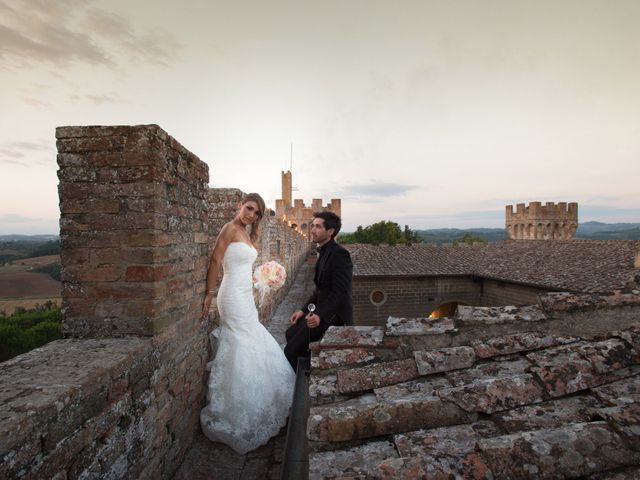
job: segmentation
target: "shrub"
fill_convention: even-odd
[[[16,308],[16,312],[9,316],[0,316],[0,362],[39,347],[53,340],[62,338],[61,327],[62,315],[60,309],[55,307],[47,310],[41,308],[30,310]]]

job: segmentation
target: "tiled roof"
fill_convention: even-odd
[[[640,241],[540,240],[515,241],[511,240],[498,243],[450,246],[439,246],[426,244],[388,246],[348,245],[354,264],[354,277],[370,276],[443,275],[472,275],[563,291],[607,293],[624,288],[635,276],[640,275],[640,270],[634,267],[634,260],[640,249]]]
[[[309,392],[312,404],[307,425],[307,437],[310,442],[310,479],[489,478],[638,478],[640,467],[640,294],[620,294],[608,297],[573,297],[567,294],[548,294],[539,307],[469,307],[452,319],[390,319],[386,327],[330,327],[322,341],[312,344],[313,358]],[[613,327],[609,332],[586,336],[576,321],[564,326],[573,334],[554,332],[553,323],[576,309],[594,317],[603,315],[604,310],[625,311],[625,316],[609,315]],[[483,322],[491,326],[490,334],[471,337],[464,333]]]

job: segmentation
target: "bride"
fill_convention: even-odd
[[[202,313],[205,317],[209,312],[221,266],[223,267],[223,277],[217,297],[217,303],[220,316],[220,328],[213,332],[218,338],[217,352],[211,365],[207,394],[207,405],[201,410],[200,417],[203,432],[210,440],[227,444],[241,455],[264,444],[285,425],[293,397],[294,373],[278,343],[259,321],[252,291],[252,266],[257,256],[254,245],[257,241],[259,225],[265,210],[264,200],[257,193],[250,193],[243,198],[238,212],[232,221],[224,225],[217,238],[207,273],[207,289]]]

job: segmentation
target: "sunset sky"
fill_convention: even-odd
[[[640,1],[546,0],[394,0],[250,1],[166,0],[0,0],[0,233],[58,233],[55,127],[65,125],[157,124],[210,166],[210,186],[261,192],[272,209],[280,195],[280,170],[288,170],[292,143],[294,196],[310,203],[312,198],[342,198],[344,231],[386,219],[417,229],[449,227],[504,227],[504,205],[522,202],[573,201],[580,203],[580,221],[640,222]]]

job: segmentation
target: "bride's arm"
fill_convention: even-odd
[[[209,314],[210,307],[215,294],[223,258],[226,250],[231,240],[232,234],[232,230],[229,224],[225,224],[221,230],[216,240],[207,272],[206,291],[203,306],[202,316],[205,317]]]

